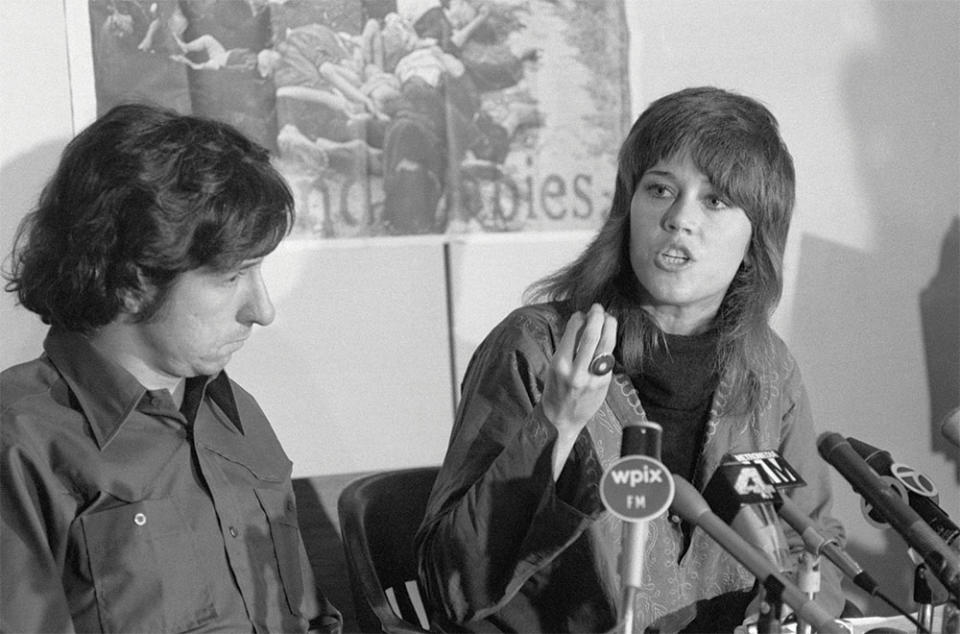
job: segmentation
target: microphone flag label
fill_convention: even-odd
[[[735,454],[731,456],[737,463],[753,465],[762,471],[767,481],[779,490],[803,486],[807,484],[800,475],[777,451],[769,450],[755,452]]]
[[[910,491],[916,494],[925,497],[932,498],[936,501],[940,500],[939,499],[938,489],[929,477],[910,466],[902,463],[893,462],[890,466],[891,475],[906,487]]]
[[[604,473],[600,482],[600,496],[605,508],[617,517],[626,522],[638,522],[654,518],[664,513],[673,500],[675,489],[674,481],[666,467],[658,460],[644,455],[629,455],[618,459],[612,463]]]

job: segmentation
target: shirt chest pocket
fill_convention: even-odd
[[[304,593],[301,558],[306,556],[301,550],[301,540],[293,492],[284,488],[256,488],[256,495],[263,510],[268,519],[274,554],[290,612],[298,616],[302,613],[301,605]]]
[[[143,501],[99,512],[80,518],[103,628],[107,631],[152,631],[177,632],[191,630],[214,619],[217,615],[204,571],[198,566],[199,558],[190,532],[179,510],[169,498]]]

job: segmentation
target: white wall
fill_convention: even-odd
[[[666,92],[694,84],[714,84],[758,97],[777,114],[798,170],[798,207],[787,256],[787,287],[775,324],[802,364],[819,426],[889,449],[897,460],[923,469],[942,489],[942,505],[960,522],[960,473],[955,449],[946,448],[936,426],[946,406],[960,401],[955,365],[960,336],[955,330],[957,303],[957,246],[946,239],[960,212],[960,2],[894,2],[625,0],[631,31],[631,86],[635,111]],[[278,311],[276,323],[257,333],[232,366],[232,373],[256,394],[275,423],[300,476],[436,463],[443,457],[456,389],[470,353],[488,329],[516,304],[526,284],[577,254],[587,237],[573,233],[558,240],[465,238],[446,247],[435,241],[401,240],[391,246],[339,245],[329,249],[286,243],[267,263]],[[15,224],[32,203],[72,130],[62,0],[5,0],[0,11],[0,246],[7,251]],[[835,475],[836,511],[850,533],[851,549],[900,602],[909,601],[911,568],[901,539],[866,524],[850,486]],[[3,366],[36,356],[44,329],[5,294],[0,303],[3,332],[0,357]],[[940,305],[936,318],[922,321],[921,295],[925,306]],[[870,604],[869,610],[889,613],[882,605]]]
[[[294,464],[296,476],[351,472],[434,464],[443,458],[453,403],[443,247],[439,242],[398,239],[373,248],[348,243],[318,249],[314,241],[286,242],[265,261],[265,274],[277,312],[275,323],[255,333],[229,366],[231,375],[255,394],[277,430],[280,439]]]
[[[956,522],[960,517],[958,453],[941,438],[938,425],[946,404],[960,403],[960,380],[955,366],[960,340],[955,320],[958,300],[956,223],[960,209],[960,44],[960,4],[953,2],[809,2],[646,0],[628,4],[634,36],[632,86],[638,107],[663,94],[689,85],[713,84],[756,96],[768,105],[780,121],[783,135],[795,158],[798,177],[798,204],[787,257],[787,290],[774,322],[801,363],[819,429],[854,437],[890,451],[895,459],[923,470],[941,487],[941,503]],[[905,603],[911,594],[912,571],[902,539],[866,524],[850,485],[834,472],[835,512],[850,533],[850,550]],[[931,322],[952,323],[930,346],[925,340],[920,308],[921,292],[940,288],[940,310]],[[954,366],[946,371],[936,361],[952,354]],[[950,268],[936,276],[945,253]]]
[[[14,0],[0,6],[0,250],[4,263],[18,222],[34,201],[57,161],[62,147],[72,134],[68,71],[64,37],[65,23],[62,4],[54,0],[35,2],[28,0]],[[9,294],[3,293],[0,302],[0,366],[36,357],[45,328],[29,314],[14,307]]]

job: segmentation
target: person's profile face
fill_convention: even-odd
[[[750,242],[752,226],[745,212],[725,199],[686,154],[661,160],[641,176],[631,201],[629,254],[632,268],[642,288],[644,306],[656,316],[679,318],[681,322],[705,325],[711,322],[744,258]],[[668,324],[676,319],[657,320]]]
[[[171,287],[163,304],[152,318],[136,325],[139,355],[142,361],[161,374],[177,378],[202,375],[214,375],[224,368],[234,353],[242,347],[254,324],[266,325],[272,322],[275,313],[261,274],[262,257],[242,262],[232,270],[218,271],[208,268],[195,269],[180,274]]]

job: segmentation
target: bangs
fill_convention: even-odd
[[[683,149],[697,168],[706,176],[719,195],[733,205],[744,210],[752,224],[757,224],[762,209],[767,207],[764,200],[767,184],[770,180],[768,158],[752,143],[753,139],[733,137],[717,139],[703,138],[691,139]],[[720,136],[715,134],[705,136]]]
[[[621,176],[629,179],[622,184],[632,193],[644,173],[661,161],[688,156],[693,163],[708,179],[719,195],[734,205],[743,209],[752,223],[756,224],[765,209],[793,208],[793,186],[792,167],[787,175],[778,170],[778,154],[771,157],[768,149],[761,146],[756,139],[745,133],[733,134],[723,130],[692,130],[685,133],[677,133],[664,138],[650,140],[658,143],[644,147],[643,158],[624,153],[628,169],[621,170]]]
[[[659,161],[688,155],[696,167],[705,174],[720,195],[745,211],[753,225],[770,220],[780,222],[784,214],[789,215],[794,203],[794,171],[791,157],[780,139],[776,120],[758,103],[733,95],[705,89],[693,89],[653,103],[634,125],[620,153],[620,183],[631,196],[641,176]]]

